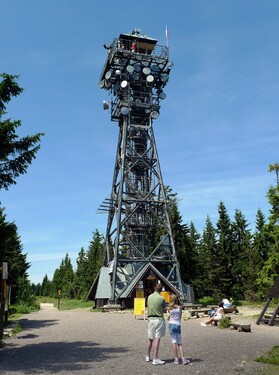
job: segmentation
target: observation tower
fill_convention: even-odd
[[[118,123],[119,133],[111,191],[99,208],[98,213],[108,213],[103,265],[88,294],[88,299],[95,300],[98,307],[108,304],[118,304],[124,307],[132,307],[134,297],[147,297],[154,289],[155,283],[161,283],[166,296],[171,292],[176,294],[183,302],[187,299],[187,289],[181,278],[168,214],[169,204],[164,187],[152,123],[159,118],[161,102],[166,98],[164,89],[168,81],[172,65],[169,61],[169,47],[157,45],[157,40],[142,35],[138,29],[128,34],[121,34],[108,45],[104,45],[108,53],[100,78],[99,87],[109,92],[111,100],[103,102],[103,109],[110,109],[111,121]]]

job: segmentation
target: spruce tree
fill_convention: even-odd
[[[86,253],[83,247],[82,247],[78,254],[77,261],[77,268],[75,274],[74,282],[75,296],[78,299],[85,299],[89,289],[90,286],[90,282],[92,285],[92,281],[91,279],[89,283],[88,281],[88,262],[87,258]]]
[[[171,229],[174,242],[177,259],[179,263],[180,267],[180,271],[182,280],[187,284],[192,284],[194,280],[195,276],[196,268],[196,261],[197,243],[199,236],[192,222],[189,229],[189,224],[183,223],[183,219],[178,207],[178,203],[177,194],[172,192],[172,190],[169,186],[165,187],[166,193],[167,198],[169,203],[169,216]]]
[[[49,280],[47,275],[45,275],[42,282],[41,289],[41,296],[48,296],[50,295],[51,285],[51,281]]]
[[[190,277],[193,283],[196,278],[197,274],[197,268],[198,258],[200,250],[200,240],[201,236],[200,235],[196,229],[193,222],[191,220],[190,225],[189,237],[190,241],[190,252],[188,252],[188,260],[191,267]]]
[[[20,138],[16,133],[17,129],[22,125],[20,120],[13,121],[9,118],[3,118],[6,114],[6,107],[12,97],[18,96],[23,90],[17,83],[18,76],[9,75],[4,73],[0,75],[2,79],[0,83],[0,190],[4,189],[8,190],[8,187],[12,184],[16,184],[16,178],[20,175],[26,173],[28,167],[32,162],[35,157],[40,147],[39,143],[44,133],[38,133],[31,136],[27,136]]]
[[[253,237],[253,247],[256,253],[258,253],[260,265],[260,269],[261,268],[268,258],[268,254],[270,250],[270,245],[271,241],[269,232],[267,231],[265,215],[263,213],[259,208],[256,215],[255,226],[255,231]]]
[[[13,278],[12,297],[12,303],[16,303],[17,301],[19,290],[19,280],[21,280],[21,286],[22,284],[22,280],[28,280],[28,275],[27,271],[30,266],[26,259],[28,254],[23,254],[23,246],[19,235],[15,223],[8,222],[6,219],[5,209],[0,206],[0,267],[2,267],[2,260],[8,260],[9,276]]]
[[[266,298],[269,290],[273,285],[276,278],[279,274],[279,164],[277,163],[269,165],[269,171],[271,172],[275,171],[276,175],[276,186],[271,186],[269,189],[267,194],[268,200],[271,206],[269,220],[268,224],[266,226],[268,232],[270,236],[270,249],[267,255],[267,259],[265,262],[257,280],[257,284],[259,288],[259,297]]]
[[[94,233],[93,231],[92,239],[89,244],[88,249],[86,253],[87,263],[87,268],[85,278],[86,283],[87,287],[87,292],[88,292],[100,269],[102,265],[103,256],[104,252],[104,237],[100,234],[98,230],[96,229]]]
[[[51,285],[51,293],[53,297],[56,297],[59,289],[61,290],[61,297],[64,298],[74,298],[75,293],[74,292],[74,273],[70,258],[67,252],[66,255],[64,259],[62,259],[61,263],[59,268],[55,270],[53,278]]]
[[[210,296],[218,299],[221,293],[218,282],[216,282],[217,278],[217,273],[219,262],[216,255],[217,247],[216,236],[216,232],[214,227],[209,216],[207,216],[204,229],[202,235],[199,248],[199,252],[197,260],[197,274],[195,279],[194,284],[195,293],[196,297]]]
[[[231,278],[232,283],[231,294],[234,298],[243,299],[247,286],[247,279],[251,272],[252,252],[252,247],[251,240],[252,236],[249,229],[248,230],[249,225],[243,214],[240,210],[236,209],[235,212],[234,222],[232,224],[232,239],[233,243],[232,248],[232,254],[231,261],[232,265],[231,270]]]
[[[233,258],[232,233],[231,222],[225,206],[223,202],[221,201],[218,207],[219,218],[217,222],[217,250],[216,254],[219,262],[216,266],[216,283],[218,283],[220,290],[220,297],[225,296],[230,296],[232,293],[232,268]]]

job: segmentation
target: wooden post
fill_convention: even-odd
[[[60,306],[61,294],[61,289],[59,288],[57,292],[58,294],[58,310],[60,310]]]
[[[2,340],[3,336],[3,326],[4,310],[4,281],[2,276],[1,281],[1,296],[0,313],[0,340]]]
[[[2,340],[3,336],[3,322],[4,316],[5,298],[5,292],[6,294],[5,288],[6,284],[6,280],[8,277],[8,263],[7,261],[3,261],[2,264],[2,269],[1,288],[1,292],[0,311],[0,340]]]
[[[272,316],[268,324],[271,326],[274,325],[274,321],[276,317],[279,312],[279,302],[277,306],[278,307],[276,307]]]
[[[268,307],[270,302],[271,302],[272,298],[268,298],[266,303],[259,317],[256,322],[257,325],[259,325]]]

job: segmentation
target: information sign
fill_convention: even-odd
[[[138,316],[144,316],[144,321],[145,319],[145,298],[134,298],[134,317],[136,318]]]

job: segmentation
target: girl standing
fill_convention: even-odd
[[[169,331],[171,339],[174,358],[174,364],[178,364],[182,363],[186,365],[190,363],[189,359],[185,358],[183,349],[182,345],[181,326],[181,322],[182,310],[180,306],[178,305],[178,301],[176,295],[172,294],[170,296],[170,301],[168,306],[169,318],[168,317],[169,323]]]

